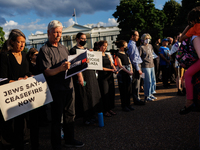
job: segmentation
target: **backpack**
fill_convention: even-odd
[[[176,58],[180,65],[181,66],[186,69],[187,69],[192,65],[199,59],[197,54],[193,46],[190,42],[190,39],[188,38],[183,41],[182,42],[176,54]]]

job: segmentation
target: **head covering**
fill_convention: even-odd
[[[51,21],[48,25],[48,30],[52,29],[53,28],[59,27],[63,27],[61,22],[57,20],[55,20]]]
[[[162,42],[166,41],[170,41],[166,38],[165,37],[162,41]]]

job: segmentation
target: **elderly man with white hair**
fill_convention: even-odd
[[[85,144],[74,139],[74,129],[75,107],[74,98],[73,83],[71,78],[65,79],[65,71],[70,68],[70,63],[68,60],[67,62],[69,53],[66,47],[60,44],[59,42],[61,38],[63,28],[62,23],[56,20],[54,20],[49,23],[47,33],[48,31],[48,40],[45,44],[40,50],[37,59],[37,65],[40,72],[44,73],[51,92],[53,98],[53,102],[51,104],[51,115],[52,119],[51,134],[51,143],[54,150],[62,150],[61,141],[61,119],[63,114],[63,127],[65,143],[65,147],[81,147]]]

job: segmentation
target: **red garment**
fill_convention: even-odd
[[[192,37],[193,35],[200,36],[200,23],[197,23],[187,31],[186,36],[188,37]]]
[[[117,64],[116,55],[114,53],[113,57],[114,61],[114,65],[117,66],[119,66]]]

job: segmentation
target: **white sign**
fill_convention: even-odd
[[[153,54],[151,55],[153,55],[153,59],[154,59],[158,57],[153,50]]]
[[[0,107],[5,121],[6,121],[22,114],[49,103],[53,101],[49,88],[43,74],[39,74],[39,75],[32,77],[27,78],[29,79],[24,80],[20,80],[10,83],[0,86]]]
[[[93,70],[103,70],[102,61],[102,52],[97,51],[93,51],[85,50],[76,49],[76,53],[79,54],[83,53],[83,52],[87,51],[87,59],[89,59],[88,68],[86,69]]]
[[[176,42],[172,47],[169,54],[171,55],[176,52],[177,52],[181,44],[181,42]]]

